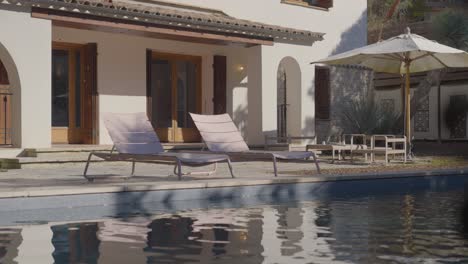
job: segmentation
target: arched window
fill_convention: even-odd
[[[277,72],[277,137],[297,136],[301,135],[301,102],[302,104],[301,95],[302,88],[301,81],[301,70],[297,61],[291,57],[285,57],[280,61]]]
[[[9,81],[8,76],[6,69],[1,61],[0,62],[0,85],[9,85]]]

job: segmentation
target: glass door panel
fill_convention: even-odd
[[[152,122],[161,141],[172,142],[199,142],[200,138],[198,133],[189,115],[189,112],[200,113],[201,73],[201,57],[171,54],[153,53],[151,64],[151,110]]]
[[[194,128],[194,124],[189,115],[189,112],[197,112],[197,85],[196,66],[194,62],[188,61],[177,61],[177,104],[177,128]]]
[[[153,98],[152,111],[152,122],[155,127],[160,128],[168,128],[172,127],[172,96],[171,69],[171,65],[170,61],[166,60],[155,60],[152,64],[152,75],[151,79],[153,81],[151,86]]]
[[[52,53],[52,143],[69,143],[76,144],[83,143],[84,138],[84,134],[81,128],[83,120],[82,104],[86,101],[81,98],[85,95],[82,92],[84,70],[83,63],[83,49],[82,45],[63,44],[55,44]]]
[[[61,50],[53,50],[52,67],[52,127],[68,127],[69,119],[69,55],[67,51]]]
[[[153,100],[152,103],[152,123],[155,128],[160,140],[165,142],[174,141],[172,129],[173,125],[172,111],[172,64],[170,60],[164,59],[157,59],[152,61],[151,70],[151,78],[152,82],[151,87],[151,92]]]

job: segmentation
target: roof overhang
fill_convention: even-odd
[[[32,17],[52,20],[54,26],[91,30],[113,33],[121,33],[139,36],[174,40],[208,44],[225,45],[229,43],[238,43],[246,46],[263,45],[273,45],[273,39],[254,39],[229,35],[222,35],[205,32],[201,32],[184,30],[163,26],[138,22],[132,22],[119,19],[104,18],[91,15],[83,15],[60,11],[49,10],[40,8],[33,8],[31,12]]]
[[[144,36],[177,40],[215,44],[238,43],[248,46],[257,45],[272,45],[276,42],[287,43],[299,45],[311,45],[315,42],[323,39],[323,33],[316,33],[308,31],[271,25],[234,18],[220,12],[212,13],[196,12],[181,5],[176,9],[154,4],[137,4],[133,1],[125,0],[116,1],[96,0],[2,0],[0,4],[0,8],[7,5],[14,6],[20,6],[24,8],[30,8],[33,17],[53,20],[54,25],[59,26],[102,31],[124,33]]]

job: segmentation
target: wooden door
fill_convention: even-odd
[[[161,141],[166,142],[200,142],[200,137],[189,115],[189,112],[199,113],[201,110],[201,58],[196,56],[172,54],[152,52],[148,59],[148,80],[149,84],[147,90],[148,96],[148,114],[157,133]]]
[[[88,45],[61,43],[54,43],[52,54],[52,143],[79,144],[95,144],[97,136],[94,128],[97,128],[95,119],[97,111],[96,106],[97,102],[96,98],[95,65],[95,45],[93,51],[93,45]]]

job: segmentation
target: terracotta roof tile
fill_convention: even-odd
[[[98,16],[116,18],[127,20],[186,28],[216,32],[220,34],[228,34],[241,35],[245,37],[263,39],[269,39],[279,42],[307,45],[311,45],[316,41],[322,40],[324,34],[303,30],[266,24],[232,17],[227,15],[221,11],[192,6],[171,3],[167,3],[160,1],[141,1],[137,2],[128,0],[113,1],[105,0],[0,0],[0,6],[6,4],[39,7],[49,9],[88,14]]]

